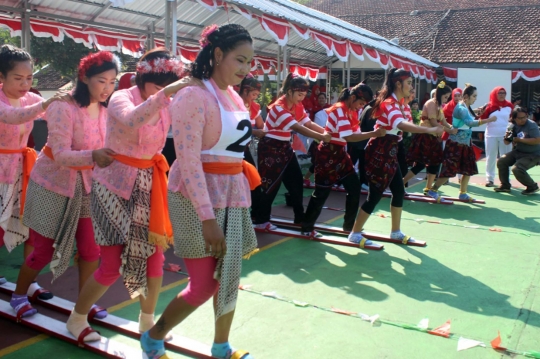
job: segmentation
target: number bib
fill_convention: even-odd
[[[222,126],[222,131],[218,142],[210,149],[201,151],[201,154],[215,155],[242,158],[244,157],[244,149],[251,139],[252,129],[249,113],[248,111],[227,111],[221,104],[212,85],[209,81],[205,80],[203,81],[209,92],[213,94],[217,101],[219,106]]]

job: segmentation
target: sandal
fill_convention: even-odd
[[[92,333],[96,333],[100,335],[101,335],[99,331],[97,331],[90,327],[87,327],[80,333],[77,339],[78,346],[82,348],[84,348],[85,344],[84,338],[90,334]]]
[[[107,317],[108,313],[106,308],[101,307],[97,305],[93,305],[88,314],[88,321],[91,321],[95,319],[103,319]],[[101,314],[97,315],[99,314],[97,313],[103,313]]]
[[[253,359],[253,356],[248,352],[244,350],[236,350],[230,357],[229,359]]]
[[[37,311],[35,308],[34,309],[30,303],[26,302],[19,307],[19,305],[16,309],[16,322],[19,323],[22,321],[22,318],[29,317],[37,313]],[[34,313],[26,315],[29,311],[31,311],[34,310]]]
[[[53,294],[48,290],[44,288],[41,287],[37,289],[31,294],[33,295],[29,295],[29,300],[31,303],[35,303],[38,299],[43,300],[48,300],[53,298]]]

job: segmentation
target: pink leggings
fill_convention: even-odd
[[[193,259],[183,258],[189,274],[189,281],[188,285],[181,293],[182,298],[189,304],[193,306],[200,306],[216,294],[219,288],[219,282],[214,279],[214,273],[217,263],[217,259],[213,257],[206,257]]]
[[[116,245],[112,246],[100,246],[101,250],[101,260],[99,268],[94,273],[95,280],[100,284],[106,286],[110,286],[120,277],[121,257],[124,246],[122,245]],[[163,265],[165,258],[161,247],[156,246],[156,252],[147,259],[147,277],[153,278],[163,276]]]
[[[79,220],[77,230],[75,235],[78,253],[81,260],[88,262],[93,262],[98,260],[100,256],[100,247],[95,242],[91,218],[81,218]],[[54,240],[43,236],[30,228],[30,239],[32,239],[34,243],[34,251],[27,257],[25,262],[27,266],[34,270],[41,271],[45,266],[51,262],[53,256],[54,250],[53,246]]]
[[[5,231],[1,228],[0,229],[0,248],[4,246],[4,235]],[[25,244],[26,244],[33,247],[34,245],[34,239],[31,235],[25,242]]]

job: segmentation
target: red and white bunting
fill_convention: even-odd
[[[372,61],[377,62],[375,63],[380,63],[378,50],[364,47],[364,52],[367,57]]]
[[[56,42],[60,42],[64,40],[64,31],[58,27],[51,23],[41,21],[31,20],[30,25],[31,31],[34,36],[43,38],[50,37]]]
[[[0,17],[0,28],[4,28],[9,30],[10,32],[10,36],[13,37],[17,36],[21,36],[22,28],[22,24],[20,19],[16,19],[6,18]]]
[[[199,4],[211,11],[212,11],[216,10],[218,6],[222,6],[223,5],[223,1],[217,0],[196,0]]]
[[[310,31],[309,28],[304,28],[300,26],[293,23],[289,23],[290,25],[301,38],[305,40],[309,39],[310,35]]]
[[[265,74],[269,74],[271,72],[272,68],[276,68],[277,67],[277,63],[276,59],[269,58],[256,56],[257,57],[254,57],[253,61],[260,66]]]
[[[533,69],[529,70],[524,70],[512,71],[512,83],[518,82],[517,81],[521,78],[522,78],[527,81],[531,82],[540,80],[540,69]]]
[[[252,14],[247,10],[234,4],[230,4],[234,10],[235,10],[246,18],[246,19],[251,20],[253,19]]]
[[[319,75],[319,69],[315,68],[305,67],[298,65],[292,65],[288,68],[290,72],[314,82],[318,79]]]
[[[348,41],[343,41],[333,40],[332,44],[332,48],[334,55],[336,55],[340,61],[345,62],[348,60],[349,56],[349,50]]]
[[[312,38],[318,42],[326,51],[327,52],[327,56],[331,56],[334,54],[332,48],[334,40],[329,36],[319,32],[311,30],[310,33]]]
[[[280,46],[284,46],[288,43],[289,31],[289,23],[280,19],[264,14],[262,16],[258,16],[254,15],[259,21],[261,25],[276,41]]]
[[[115,33],[95,28],[82,28],[61,23],[36,19],[32,18],[30,21],[30,29],[33,35],[37,37],[50,37],[56,42],[63,41],[65,35],[77,43],[81,43],[90,49],[94,46],[100,50],[115,51],[126,53],[136,57],[142,56],[144,38],[140,38],[135,35]],[[9,29],[11,36],[20,36],[22,29],[21,19],[12,19],[0,17],[0,26]]]
[[[358,60],[363,61],[364,61],[364,55],[363,57],[364,51],[364,50],[362,46],[361,45],[349,42],[349,47],[350,53],[352,53]]]
[[[381,53],[379,53],[379,63],[382,68],[386,70],[387,69],[388,69],[390,62],[390,58],[388,55]]]
[[[453,82],[457,82],[457,69],[453,68],[443,67],[443,72],[445,77],[447,81]]]
[[[426,78],[426,71],[425,67],[421,66],[418,66],[419,72],[419,78],[425,80]]]

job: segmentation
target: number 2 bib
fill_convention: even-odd
[[[210,149],[201,151],[201,154],[215,155],[242,158],[244,157],[244,151],[245,147],[251,139],[252,129],[249,113],[248,111],[228,111],[222,106],[212,85],[207,79],[203,81],[209,92],[213,94],[217,101],[219,106],[222,126],[222,131],[218,142]]]

